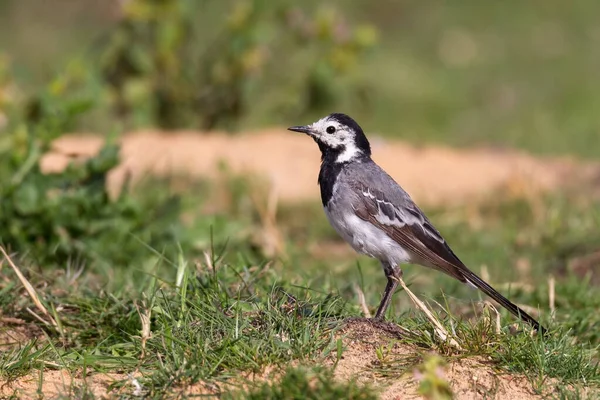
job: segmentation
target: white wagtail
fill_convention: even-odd
[[[381,263],[387,279],[387,284],[375,318],[383,318],[402,273],[399,265],[409,263],[418,264],[441,271],[462,282],[478,288],[512,313],[530,324],[538,331],[546,331],[535,319],[502,295],[464,265],[451,249],[438,231],[405,191],[381,168],[371,158],[370,145],[361,127],[349,116],[339,113],[334,113],[309,125],[289,127],[289,130],[307,134],[315,140],[322,154],[318,182],[320,186],[322,203],[329,222],[344,240],[348,242],[357,252],[378,259]]]

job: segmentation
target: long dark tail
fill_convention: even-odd
[[[537,320],[506,298],[473,272],[466,268],[461,270],[464,277],[487,295],[496,301],[517,317],[528,323],[541,334],[545,334],[547,331]]]

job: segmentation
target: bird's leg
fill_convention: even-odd
[[[383,319],[390,302],[402,276],[402,271],[399,267],[390,265],[389,263],[382,263],[383,268],[387,278],[387,282],[385,290],[381,301],[375,316],[375,319]]]

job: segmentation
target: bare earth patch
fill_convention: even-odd
[[[0,380],[0,398],[2,398],[14,395],[20,399],[40,399],[42,394],[44,399],[69,398],[84,398],[83,393],[92,393],[94,397],[99,399],[106,398],[115,398],[118,391],[109,391],[111,383],[126,380],[127,376],[123,374],[108,374],[94,373],[90,374],[85,377],[71,374],[64,370],[49,370],[45,369],[42,374],[32,374],[7,383]],[[40,387],[40,379],[44,380]],[[131,389],[128,393],[133,393]]]
[[[0,316],[0,349],[24,343],[35,338],[41,339],[44,337],[40,328],[33,324],[29,324],[25,321],[19,318],[5,317]]]
[[[381,400],[410,399],[421,399],[418,390],[419,384],[413,370],[423,350],[410,345],[403,344],[396,342],[403,333],[394,331],[393,324],[382,324],[363,319],[357,319],[348,324],[342,331],[345,350],[335,369],[335,375],[338,379],[347,381],[352,379],[362,383],[367,383],[382,388]],[[530,382],[524,376],[502,374],[493,369],[492,365],[479,356],[450,361],[442,373],[457,399],[472,399],[491,398],[500,400],[529,399],[543,398],[534,392]],[[397,364],[405,363],[407,371],[396,376],[387,376],[382,371],[378,372],[380,363],[375,349],[382,346],[387,349],[386,357],[395,360]]]
[[[226,163],[233,173],[254,174],[266,177],[282,201],[313,201],[318,198],[317,178],[320,154],[314,142],[307,137],[280,129],[272,129],[259,132],[233,135],[185,131],[168,133],[141,131],[126,135],[122,139],[122,166],[113,173],[108,184],[117,189],[128,174],[135,180],[150,173],[162,176],[181,174],[202,178],[218,176],[220,162]],[[454,149],[437,146],[419,148],[400,141],[387,141],[374,137],[372,141],[374,159],[379,163],[420,202],[428,205],[459,204],[484,198],[500,188],[519,191],[544,191],[557,189],[569,185],[583,186],[592,184],[597,188],[600,181],[600,164],[579,162],[568,158],[537,158],[521,152],[510,150],[470,149]],[[65,167],[70,159],[67,155],[91,156],[98,151],[104,139],[98,136],[66,135],[55,142],[55,151],[45,157],[42,164],[44,171],[56,171]]]

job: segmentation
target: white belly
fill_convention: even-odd
[[[370,223],[361,219],[352,213],[348,213],[341,215],[338,214],[334,215],[325,208],[324,209],[330,223],[342,238],[352,246],[359,253],[368,255],[381,261],[389,263],[394,266],[411,262],[411,257],[410,253],[406,251],[383,231]]]

